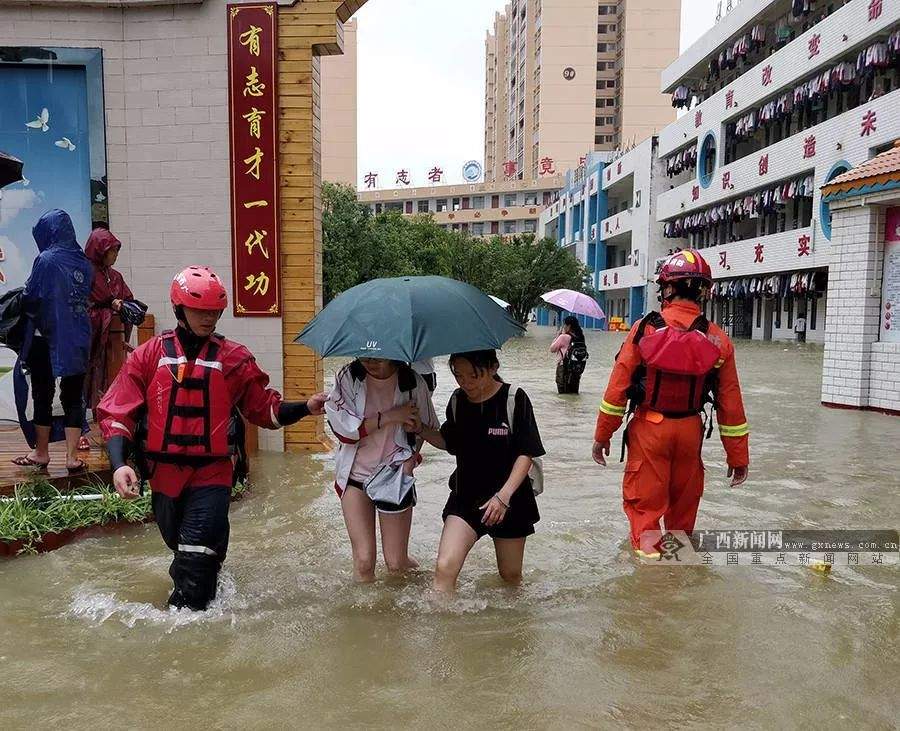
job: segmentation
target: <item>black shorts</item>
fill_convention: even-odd
[[[413,487],[404,498],[398,506],[394,504],[381,501],[373,501],[375,507],[378,512],[388,514],[399,514],[415,506],[417,502],[416,489],[414,485]],[[363,484],[355,480],[349,479],[347,485],[349,487],[353,487],[364,492],[364,488]]]
[[[443,511],[442,517],[444,521],[451,515],[461,518],[474,530],[479,539],[486,535],[496,539],[515,539],[524,538],[535,533],[534,524],[531,519],[520,514],[517,520],[515,505],[509,509],[503,521],[493,526],[487,526],[482,522],[483,512],[476,507],[468,508],[458,499],[455,491],[451,491],[450,495]]]

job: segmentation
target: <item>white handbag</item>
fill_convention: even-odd
[[[381,502],[399,506],[413,488],[416,482],[414,476],[404,474],[403,463],[398,464],[382,464],[368,479],[363,486],[365,494],[374,502]]]

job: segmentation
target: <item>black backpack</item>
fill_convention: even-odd
[[[571,372],[579,375],[583,373],[586,367],[589,354],[584,340],[573,340],[564,358],[564,367]]]

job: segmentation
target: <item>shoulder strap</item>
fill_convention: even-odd
[[[705,334],[708,332],[710,323],[704,315],[700,314],[692,323],[688,330],[695,330]]]
[[[510,384],[507,399],[507,420],[510,435],[513,435],[514,425],[513,427],[515,413],[516,397],[520,389],[511,385]]]
[[[653,311],[645,316],[640,322],[637,329],[632,344],[637,345],[644,336],[646,327],[649,325],[657,329],[666,325],[665,320],[659,312]]]

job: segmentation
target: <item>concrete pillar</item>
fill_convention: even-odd
[[[822,396],[822,403],[853,407],[868,407],[869,399],[872,345],[879,339],[879,312],[881,291],[881,265],[884,247],[884,208],[873,205],[860,205],[858,200],[832,204],[832,254],[829,272]]]

